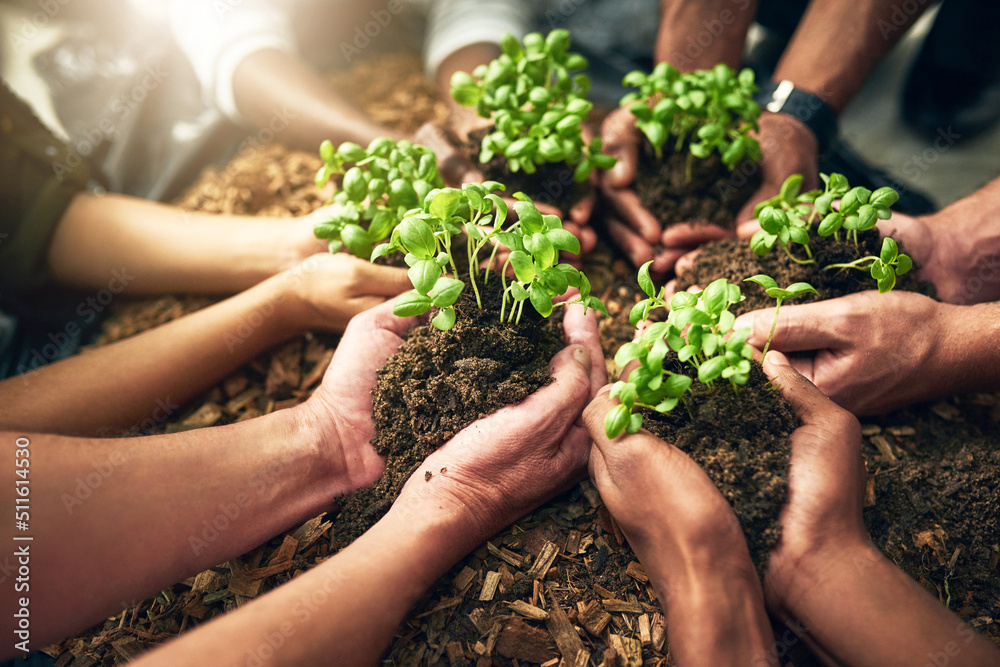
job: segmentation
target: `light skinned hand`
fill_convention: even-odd
[[[961,349],[961,342],[953,341],[947,325],[951,311],[955,308],[913,292],[894,291],[884,294],[871,290],[815,303],[782,306],[770,348],[787,353],[808,352],[812,354],[791,357],[792,366],[838,404],[856,415],[880,414],[907,404],[945,394],[955,389],[950,365],[940,352],[949,348]],[[742,315],[735,321],[734,328],[749,327],[752,332],[747,342],[760,350],[764,345],[774,320],[774,309],[764,309]]]
[[[559,492],[569,488],[585,474],[590,438],[580,419],[583,409],[606,378],[594,310],[584,315],[581,305],[566,306],[564,325],[567,346],[552,358],[550,369],[555,380],[516,405],[507,407],[468,426],[428,457],[403,488],[397,503],[416,511],[427,503],[447,506],[465,517],[470,529],[470,548]],[[425,472],[431,472],[431,478],[425,481]]]

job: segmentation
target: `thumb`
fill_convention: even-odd
[[[382,296],[395,296],[412,288],[406,268],[379,265],[366,263],[362,273],[362,283],[357,291],[362,294]]]
[[[815,425],[842,418],[843,415],[851,416],[819,390],[815,385],[793,368],[785,355],[776,351],[770,351],[764,361],[764,371],[771,379],[773,384],[779,388],[783,397],[790,401],[804,425]]]

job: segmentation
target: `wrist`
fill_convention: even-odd
[[[796,117],[786,114],[775,113],[763,111],[758,121],[759,132],[758,133],[762,151],[764,155],[777,154],[790,149],[802,156],[814,165],[818,163],[819,147],[816,137],[806,124]]]

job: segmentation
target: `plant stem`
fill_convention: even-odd
[[[780,306],[782,302],[782,298],[776,298],[776,305],[775,316],[769,334],[762,352],[761,363],[763,365],[767,353],[775,332],[778,319],[778,315],[780,310]]]
[[[867,271],[868,267],[859,264],[868,260],[873,264],[877,258],[873,256],[865,256],[867,257],[860,258],[849,263],[840,263],[828,265],[822,269],[824,270],[828,270],[836,268],[855,269],[861,271]]]
[[[790,259],[798,264],[802,265],[806,265],[815,263],[815,259],[811,258],[811,253],[809,253],[808,246],[804,246],[807,250],[810,256],[809,259],[803,260],[798,259],[790,252],[789,248],[786,244],[785,246],[781,246],[787,255]]]

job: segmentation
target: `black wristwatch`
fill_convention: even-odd
[[[812,131],[818,141],[818,154],[823,155],[830,150],[838,137],[839,126],[836,113],[820,97],[796,88],[792,82],[785,80],[778,82],[770,81],[763,83],[755,98],[763,110],[790,115],[800,120]]]

